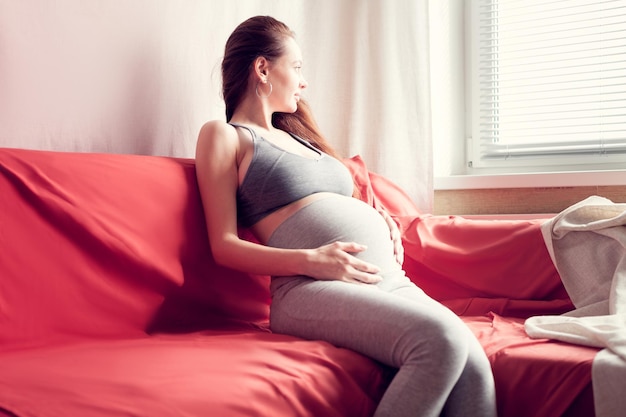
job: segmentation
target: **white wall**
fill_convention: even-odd
[[[465,46],[466,38],[465,34],[464,15],[465,11],[464,0],[431,0],[429,4],[430,10],[430,48],[431,52],[432,112],[433,123],[432,130],[434,162],[434,177],[442,177],[466,173],[465,164],[466,115],[465,98]]]
[[[305,59],[304,72],[310,84],[306,94],[324,131],[333,145],[345,156],[360,154],[371,170],[387,176],[405,189],[426,211],[431,207],[432,179],[428,50],[428,0],[233,0],[144,0],[122,1],[88,0],[0,0],[0,146],[73,151],[132,153],[190,157],[194,155],[197,132],[205,121],[225,117],[220,92],[220,63],[226,39],[238,23],[253,15],[268,14],[283,21],[296,31]]]

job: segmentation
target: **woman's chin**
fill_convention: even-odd
[[[296,104],[287,108],[282,112],[284,113],[295,113],[297,111],[298,107],[297,102]]]
[[[298,103],[299,102],[295,101],[294,102],[288,105],[284,105],[286,106],[277,110],[276,111],[276,112],[281,113],[294,113],[297,111],[298,107]]]

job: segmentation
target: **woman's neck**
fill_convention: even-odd
[[[259,101],[250,102],[250,100],[243,100],[235,111],[230,121],[234,123],[238,123],[251,126],[268,131],[271,131],[275,129],[272,123],[272,112],[262,103],[257,102]]]

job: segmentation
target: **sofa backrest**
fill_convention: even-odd
[[[70,338],[135,336],[150,331],[182,331],[240,323],[264,323],[269,309],[268,277],[254,277],[217,266],[211,258],[202,208],[197,187],[193,160],[151,156],[69,153],[12,149],[0,149],[0,350],[14,346],[61,342]]]
[[[180,332],[228,326],[266,326],[270,304],[269,277],[248,275],[217,266],[211,256],[193,160],[151,156],[51,152],[0,148],[0,349],[58,342],[79,338],[137,336],[152,332]],[[378,208],[384,208],[398,221],[403,232],[406,274],[429,294],[464,314],[483,314],[490,311],[521,315],[564,312],[571,304],[542,241],[539,223],[523,221],[473,221],[453,216],[422,215],[404,191],[385,178],[369,171],[359,156],[343,160],[352,173],[363,200]],[[245,238],[253,239],[244,229],[240,231]],[[485,238],[489,245],[476,243]],[[467,305],[483,307],[471,310]]]

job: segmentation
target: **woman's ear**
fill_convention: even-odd
[[[258,80],[262,82],[266,82],[269,68],[269,61],[265,57],[261,56],[254,61],[254,68],[255,74]]]

